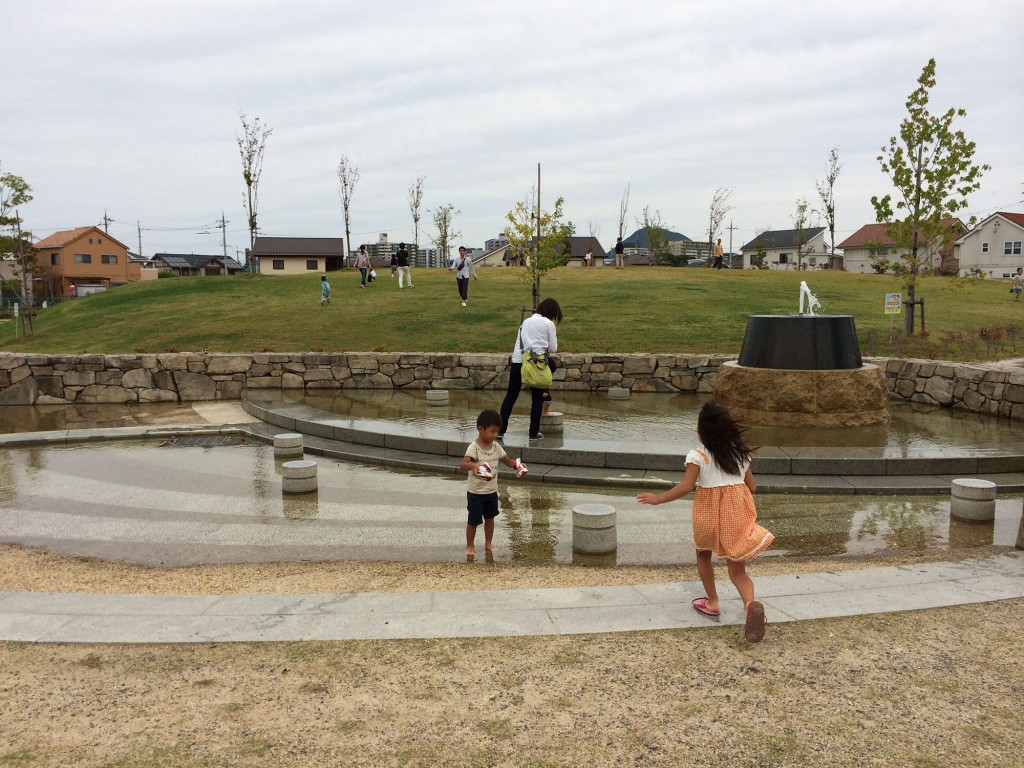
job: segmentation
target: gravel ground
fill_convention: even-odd
[[[1021,663],[1024,599],[927,611],[771,625],[762,645],[748,646],[738,627],[563,637],[151,646],[0,644],[0,766],[279,766],[283,765],[450,766],[1019,766],[1024,752],[1024,667]],[[694,580],[690,568],[584,568],[558,565],[349,563],[195,567],[157,570],[3,546],[0,550],[0,589],[163,593],[302,592],[515,588]],[[832,570],[923,560],[906,555],[892,558],[760,561],[751,574]],[[997,550],[944,553],[944,561]]]

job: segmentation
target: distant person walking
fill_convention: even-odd
[[[331,288],[325,273],[321,278],[321,305],[329,304],[331,297]]]
[[[409,254],[405,242],[399,244],[399,249],[396,255],[399,284],[399,288],[403,289],[403,279],[408,282],[409,288],[413,287],[413,285],[409,263]]]
[[[719,237],[714,247],[714,257],[713,268],[719,270],[723,268],[723,249],[721,239]]]
[[[511,414],[522,388],[522,363],[524,351],[528,356],[530,352],[546,356],[558,350],[556,325],[562,321],[563,315],[558,302],[551,298],[545,298],[538,306],[535,312],[523,322],[518,331],[510,364],[508,388],[501,409],[502,424],[499,437],[503,437],[507,429]],[[544,436],[539,431],[546,390],[531,387],[531,404],[529,434],[531,440],[539,439]]]
[[[398,263],[397,254],[392,254],[390,263],[391,273],[391,277],[394,278],[397,273],[397,267]]]
[[[360,287],[364,289],[367,285],[368,274],[371,268],[370,260],[367,254],[365,245],[360,245],[358,254],[356,258],[355,265],[359,270],[361,275],[361,282]]]
[[[588,248],[585,254],[583,262],[585,267],[591,267],[593,264],[593,260],[592,249]]]
[[[477,279],[473,263],[472,258],[467,255],[467,249],[463,246],[459,246],[459,256],[454,259],[449,269],[456,271],[457,284],[462,306],[467,308],[469,276]]]
[[[1020,302],[1022,291],[1024,288],[1024,268],[1018,267],[1012,278],[1012,289],[1015,294],[1014,302]]]
[[[622,269],[624,265],[624,246],[621,237],[618,237],[614,248],[616,269]]]
[[[751,643],[758,643],[763,637],[766,622],[763,605],[755,599],[753,582],[745,571],[745,563],[763,553],[774,541],[775,536],[758,524],[752,495],[757,486],[750,469],[751,449],[743,439],[743,429],[732,417],[728,408],[714,401],[708,401],[698,414],[697,435],[700,444],[686,455],[684,478],[675,487],[661,494],[641,493],[637,496],[638,503],[655,505],[680,499],[696,488],[692,509],[693,542],[697,552],[697,570],[707,595],[693,600],[692,605],[699,613],[714,617],[720,616],[719,598],[716,589],[712,553],[727,563],[729,578],[739,593],[745,608],[745,639]]]

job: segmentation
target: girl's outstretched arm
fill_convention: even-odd
[[[656,505],[679,499],[693,490],[701,469],[695,464],[687,464],[683,479],[674,487],[662,494],[642,493],[637,495],[637,501],[642,504]]]
[[[756,493],[757,484],[755,479],[750,468],[748,467],[745,474],[744,479],[744,483],[748,488],[751,494]]]

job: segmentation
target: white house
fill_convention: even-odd
[[[812,269],[826,266],[829,262],[830,255],[824,239],[825,227],[812,227],[799,230],[770,230],[761,234],[741,248],[744,266],[756,266],[755,261],[759,252],[764,251],[766,265],[773,270],[799,269],[798,247],[805,268]]]
[[[973,229],[955,242],[954,249],[959,261],[959,273],[963,276],[982,274],[998,278],[1008,278],[1016,271],[1017,267],[1024,267],[1024,254],[1022,254],[1022,242],[1024,242],[1024,214],[1019,213],[997,212],[982,221]]]
[[[843,251],[843,269],[848,272],[861,273],[871,273],[876,271],[873,265],[876,260],[884,259],[896,263],[907,251],[901,252],[886,232],[886,224],[877,223],[863,226],[835,247]],[[956,270],[955,255],[947,240],[943,249],[943,238],[939,237],[930,244],[920,244],[918,254],[918,263],[923,271],[942,271],[950,274]],[[956,237],[966,230],[959,219],[945,219],[940,223],[953,229]]]

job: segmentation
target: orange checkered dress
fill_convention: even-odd
[[[717,464],[704,445],[687,453],[686,464],[696,464],[700,470],[695,491],[692,513],[694,547],[699,550],[712,550],[719,559],[746,561],[758,556],[774,542],[774,535],[758,524],[753,497],[743,481],[748,464],[742,465],[740,475],[727,475]]]

